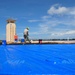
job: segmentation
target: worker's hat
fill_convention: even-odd
[[[29,30],[29,27],[25,28]]]

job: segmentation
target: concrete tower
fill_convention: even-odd
[[[14,36],[16,33],[16,27],[15,20],[9,19],[7,20],[6,31],[6,40],[7,44],[9,41],[10,43],[14,42]]]

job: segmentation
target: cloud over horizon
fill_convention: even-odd
[[[74,31],[75,23],[75,7],[70,7],[60,6],[59,4],[55,4],[51,6],[49,10],[47,10],[47,14],[41,17],[40,20],[28,20],[31,22],[39,22],[39,25],[38,23],[37,27],[39,31],[35,32],[35,34],[40,35],[40,34],[43,35],[43,34],[45,35],[48,34],[46,35],[53,37],[51,38],[55,37],[59,38],[59,35],[62,39],[62,35],[64,39],[65,38],[67,37],[75,34],[75,29]]]

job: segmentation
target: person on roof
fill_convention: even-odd
[[[28,33],[29,29],[28,26],[25,30],[24,28],[24,40],[26,44],[26,41],[29,41],[30,44],[31,42],[30,43],[29,36],[29,31]]]
[[[18,35],[16,33],[14,36],[14,41],[17,42],[18,40]]]

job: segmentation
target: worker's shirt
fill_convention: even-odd
[[[24,35],[27,35],[28,37],[28,29],[25,29],[24,31]]]
[[[14,35],[14,39],[18,39],[18,36],[16,35]]]

